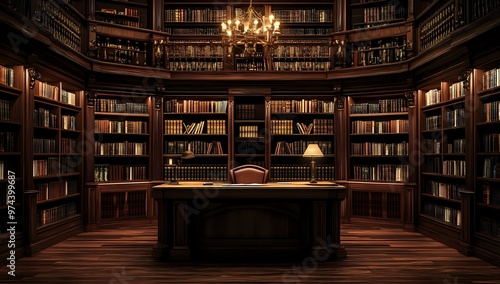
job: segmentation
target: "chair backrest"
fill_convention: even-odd
[[[253,183],[266,183],[268,176],[268,170],[260,166],[252,164],[245,164],[247,165],[242,165],[234,168],[230,170],[230,176],[232,183],[240,183],[244,184]]]

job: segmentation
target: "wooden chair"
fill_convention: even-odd
[[[247,165],[242,165],[234,168],[229,171],[230,176],[232,183],[243,183],[241,184],[257,183],[262,184],[267,182],[268,176],[268,170],[260,166],[252,164],[245,164]]]

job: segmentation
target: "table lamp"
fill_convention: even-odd
[[[303,155],[303,157],[310,157],[312,158],[311,165],[311,178],[310,183],[317,183],[316,178],[314,157],[322,157],[324,156],[318,144],[309,144],[306,150]]]
[[[188,150],[186,151],[184,151],[181,156],[177,159],[177,164],[176,162],[175,168],[174,179],[169,182],[169,184],[176,185],[180,184],[179,183],[178,178],[178,168],[184,159],[190,159],[195,157],[194,153],[192,151]]]

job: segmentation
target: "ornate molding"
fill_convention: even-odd
[[[407,100],[409,108],[410,107],[415,107],[415,91],[410,91],[412,92],[405,92],[405,97]]]
[[[465,90],[469,90],[470,88],[470,75],[472,71],[471,69],[466,69],[461,73],[462,74],[458,76],[458,80],[462,82],[463,82],[463,86]]]
[[[85,91],[84,95],[87,100],[87,106],[95,106],[95,104],[97,97],[97,93],[92,91]]]
[[[338,110],[344,110],[345,106],[345,97],[343,96],[336,96],[336,105],[338,106],[336,106]]]
[[[155,108],[156,110],[160,110],[162,105],[163,99],[163,97],[158,95],[154,97],[155,103]]]
[[[30,89],[34,89],[36,80],[40,80],[41,78],[41,74],[33,68],[29,68],[28,71],[30,81],[29,83],[29,87]]]

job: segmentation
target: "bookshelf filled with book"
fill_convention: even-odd
[[[465,244],[464,233],[470,228],[471,205],[468,198],[468,193],[472,183],[472,175],[473,169],[469,168],[473,161],[473,155],[470,155],[474,143],[471,139],[473,118],[470,114],[474,106],[470,89],[470,72],[467,70],[453,78],[458,71],[449,73],[442,81],[429,84],[418,91],[420,106],[419,132],[420,138],[420,154],[419,193],[419,224],[421,231],[432,230],[434,236],[455,247],[460,250],[468,251],[467,247],[471,244]]]
[[[414,181],[410,159],[413,149],[414,130],[409,121],[415,118],[414,109],[404,93],[392,93],[376,96],[349,96],[349,121],[350,127],[349,144],[349,174],[350,186],[349,211],[351,216],[358,217],[382,218],[388,220],[412,223],[411,213],[412,207],[412,185]],[[366,189],[367,182],[376,184]]]
[[[201,4],[197,1],[188,2],[184,1],[164,1],[164,31],[172,36],[177,35],[200,36],[218,36],[220,33],[220,25],[222,22],[227,20],[228,12],[227,3],[221,2],[216,4],[212,3]]]
[[[150,9],[152,2],[151,0],[135,0],[131,1],[111,0],[112,1],[95,0],[95,20],[108,23],[129,27],[148,29],[152,29],[151,19],[150,15],[151,13]]]
[[[352,0],[348,1],[349,25],[350,29],[363,29],[383,26],[394,23],[407,21],[408,13],[408,1],[398,1],[376,0]]]
[[[250,94],[232,96],[230,89],[229,101],[234,103],[233,114],[231,120],[233,137],[232,152],[232,157],[229,158],[232,163],[231,168],[245,164],[255,164],[269,169],[269,161],[266,160],[269,156],[270,146],[267,137],[269,133],[266,111],[266,106],[269,102],[269,98],[264,94],[259,91],[254,92],[250,90]]]
[[[500,155],[499,140],[500,134],[497,128],[500,121],[500,70],[498,61],[487,64],[473,70],[474,84],[478,104],[476,108],[475,116],[476,142],[477,140],[476,151],[475,187],[476,191],[476,213],[475,244],[481,254],[489,257],[492,252],[500,252],[500,246],[498,245],[500,238],[500,218],[498,218],[500,211]]]
[[[96,93],[92,92],[87,95],[86,118],[86,128],[89,134],[87,143],[92,145],[88,152],[86,171],[87,190],[90,200],[88,222],[91,227],[106,221],[124,218],[151,216],[152,204],[149,197],[149,186],[151,178],[151,134],[152,116],[151,99],[150,95],[130,94],[119,94],[102,91]]]
[[[23,166],[22,162],[24,153],[22,145],[24,144],[23,136],[23,104],[24,100],[23,91],[24,76],[25,72],[23,66],[7,66],[0,65],[0,170],[0,211],[2,224],[6,224],[10,221],[22,220],[23,216],[21,206],[23,199]],[[1,239],[6,241],[9,239],[6,234],[8,227],[3,225],[0,231]],[[9,212],[20,213],[15,215],[13,220],[8,220]],[[7,247],[7,243],[1,241],[0,245]],[[1,254],[4,254],[2,249]]]
[[[49,72],[41,73],[32,68],[27,70],[30,82],[26,100],[25,111],[27,121],[31,121],[30,127],[26,127],[26,152],[25,167],[27,188],[37,192],[33,205],[31,199],[27,200],[29,219],[35,227],[33,228],[35,237],[30,240],[30,251],[35,252],[39,248],[40,244],[52,242],[60,236],[67,233],[80,231],[83,223],[82,194],[84,174],[83,163],[83,130],[82,95],[81,86]],[[60,231],[60,226],[65,226],[65,232]]]
[[[302,157],[309,144],[318,144],[323,156],[315,158],[316,166],[316,180],[335,180],[334,167],[334,100],[329,96],[313,98],[309,97],[305,100],[303,96],[273,96],[270,102],[270,180],[275,181],[307,181],[311,180],[310,158]]]
[[[205,97],[187,96],[164,97],[163,130],[163,179],[170,182],[191,180],[214,181],[226,181],[228,177],[229,151],[230,153],[229,138],[232,130],[228,123],[229,108],[227,96],[218,97],[211,95],[209,98]],[[194,156],[186,160],[186,151],[192,152]]]

